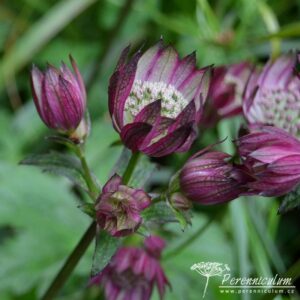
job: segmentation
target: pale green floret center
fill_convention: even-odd
[[[162,82],[151,82],[147,81],[135,80],[130,94],[125,103],[125,123],[130,123],[139,112],[146,106],[157,100],[161,100],[161,116],[172,118],[176,118],[185,107],[187,106],[188,102],[180,92],[173,86],[169,84]]]
[[[299,134],[300,128],[300,94],[298,90],[288,90],[273,90],[263,91],[261,99],[261,104],[263,108],[264,116],[267,122],[275,125],[286,130],[292,134],[295,135]]]

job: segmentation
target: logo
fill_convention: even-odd
[[[203,298],[205,297],[207,288],[209,281],[210,277],[215,276],[221,276],[226,273],[230,272],[230,269],[227,264],[220,263],[216,262],[201,262],[194,264],[191,268],[191,270],[198,272],[202,276],[206,277],[206,282],[203,294]]]
[[[216,276],[220,277],[219,293],[223,294],[272,294],[295,294],[295,287],[290,277],[286,278],[281,277],[277,274],[273,277],[235,277],[231,276],[230,269],[228,265],[223,263],[215,262],[200,262],[192,265],[191,270],[196,272],[202,276],[206,277],[206,281],[205,286],[203,293],[203,298],[205,297],[210,278]]]

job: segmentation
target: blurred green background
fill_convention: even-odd
[[[75,58],[84,77],[88,90],[88,105],[92,119],[92,133],[87,145],[87,155],[90,165],[102,184],[107,180],[111,169],[121,153],[121,147],[109,147],[118,137],[112,128],[107,109],[107,84],[121,50],[130,43],[136,48],[153,44],[162,36],[167,42],[175,45],[182,56],[197,50],[198,66],[228,64],[242,60],[264,62],[269,56],[300,47],[300,2],[296,0],[275,0],[271,1],[253,0],[160,0],[60,0],[11,0],[0,2],[0,203],[0,299],[38,299],[81,236],[90,221],[78,208],[78,196],[67,179],[44,173],[37,169],[18,165],[20,160],[30,154],[46,152],[56,146],[43,138],[50,132],[39,119],[31,98],[28,75],[32,63],[44,68],[47,61],[57,66],[61,60],[67,61],[69,52]],[[166,300],[196,300],[201,298],[205,283],[205,279],[189,269],[193,263],[204,261],[228,263],[234,276],[272,276],[278,274],[298,278],[300,274],[300,247],[299,210],[282,216],[276,214],[281,199],[243,198],[229,204],[207,208],[198,206],[194,208],[192,225],[183,232],[178,224],[167,225],[161,233],[167,240],[169,254],[178,244],[185,243],[209,218],[214,218],[209,227],[182,251],[162,261],[173,288],[167,293]],[[57,298],[58,300],[101,299],[97,291],[86,289],[92,258],[92,245]],[[215,142],[231,133],[234,137],[242,118],[220,122],[217,128],[206,130],[196,144],[195,149]],[[149,185],[162,188],[185,159],[187,155],[174,155],[158,161],[162,166],[152,179]],[[219,295],[219,278],[211,278],[205,299],[272,299],[276,295]],[[231,151],[230,144],[225,144],[226,150]],[[289,296],[276,296],[280,300]]]

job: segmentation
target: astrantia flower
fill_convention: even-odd
[[[223,118],[231,117],[242,113],[242,97],[247,82],[253,68],[248,62],[244,62],[227,66],[220,66],[215,68],[212,77],[205,110],[203,124],[214,124],[218,119]]]
[[[34,102],[40,116],[44,123],[50,128],[69,133],[75,130],[83,119],[86,105],[86,94],[84,84],[80,73],[74,60],[70,56],[70,59],[74,72],[73,74],[68,67],[63,63],[59,70],[52,65],[48,65],[46,70],[43,74],[37,67],[33,66],[31,73],[31,84]]]
[[[250,126],[250,133],[239,138],[236,142],[239,154],[240,155],[244,165],[253,178],[247,185],[252,193],[267,196],[279,196],[287,193],[300,183],[300,141],[299,141],[284,130],[270,126]]]
[[[154,46],[147,50],[143,55],[139,52],[128,60],[129,47],[124,49],[115,71],[110,80],[109,91],[109,109],[115,128],[119,133],[124,144],[133,151],[141,151],[148,155],[158,157],[177,152],[187,151],[196,137],[196,125],[201,118],[209,86],[210,68],[206,68],[198,70],[195,66],[195,53],[191,54],[180,60],[175,49],[170,46],[164,46],[162,40]]]
[[[168,281],[160,264],[159,260],[160,254],[164,246],[164,241],[157,237],[150,237],[145,239],[145,249],[140,248],[126,247],[120,248],[109,263],[100,274],[92,278],[90,284],[93,285],[100,285],[104,287],[106,300],[149,300],[155,285],[157,287],[162,300],[167,285],[169,285]]]
[[[199,152],[188,160],[182,169],[179,176],[181,189],[190,200],[206,205],[226,202],[234,199],[248,190],[244,185],[247,181],[247,174],[238,166],[227,161],[232,157],[226,153],[215,151],[204,150]]]
[[[96,211],[97,222],[100,227],[108,231],[113,236],[123,236],[128,235],[136,231],[142,221],[140,214],[142,210],[149,206],[151,202],[151,200],[147,193],[140,189],[135,189],[122,185],[122,178],[115,174],[106,184],[103,188],[102,193],[97,200]]]
[[[300,120],[299,116],[300,106],[300,83],[299,70],[297,71],[299,64],[299,55],[291,53],[289,54],[283,55],[275,60],[270,60],[263,69],[261,73],[254,72],[251,76],[245,92],[243,109],[246,118],[250,124],[260,124],[273,125],[277,127],[282,128],[294,135],[300,137]]]

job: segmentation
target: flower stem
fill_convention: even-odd
[[[49,287],[45,293],[41,300],[51,300],[57,293],[64,284],[87,249],[91,242],[94,238],[96,231],[96,223],[92,222],[88,229],[84,234],[79,242],[70,255]]]
[[[130,179],[132,175],[136,165],[140,156],[140,152],[133,152],[127,166],[125,172],[124,170],[123,178],[123,182],[125,185],[128,184]]]
[[[52,300],[53,298],[58,292],[62,287],[72,272],[94,238],[96,233],[96,223],[92,221],[92,223],[83,236],[66,261],[45,293],[41,300]],[[96,192],[96,198],[98,191],[96,184],[94,182],[87,164],[83,152],[81,148],[79,150],[77,149],[76,153],[79,157],[81,161],[84,171],[87,183],[92,195]],[[124,172],[125,180],[124,184],[128,183],[132,175],[137,162],[139,157],[139,153],[133,153]]]
[[[90,193],[94,201],[96,199],[99,193],[99,191],[97,185],[96,185],[89,168],[82,148],[79,146],[77,149],[76,153],[78,156],[81,162],[82,167],[84,172],[84,176]]]
[[[211,218],[202,226],[190,237],[185,241],[179,245],[179,246],[172,250],[166,253],[166,255],[164,255],[163,259],[166,260],[172,257],[177,255],[183,250],[195,241],[210,225],[214,220],[215,219]]]

